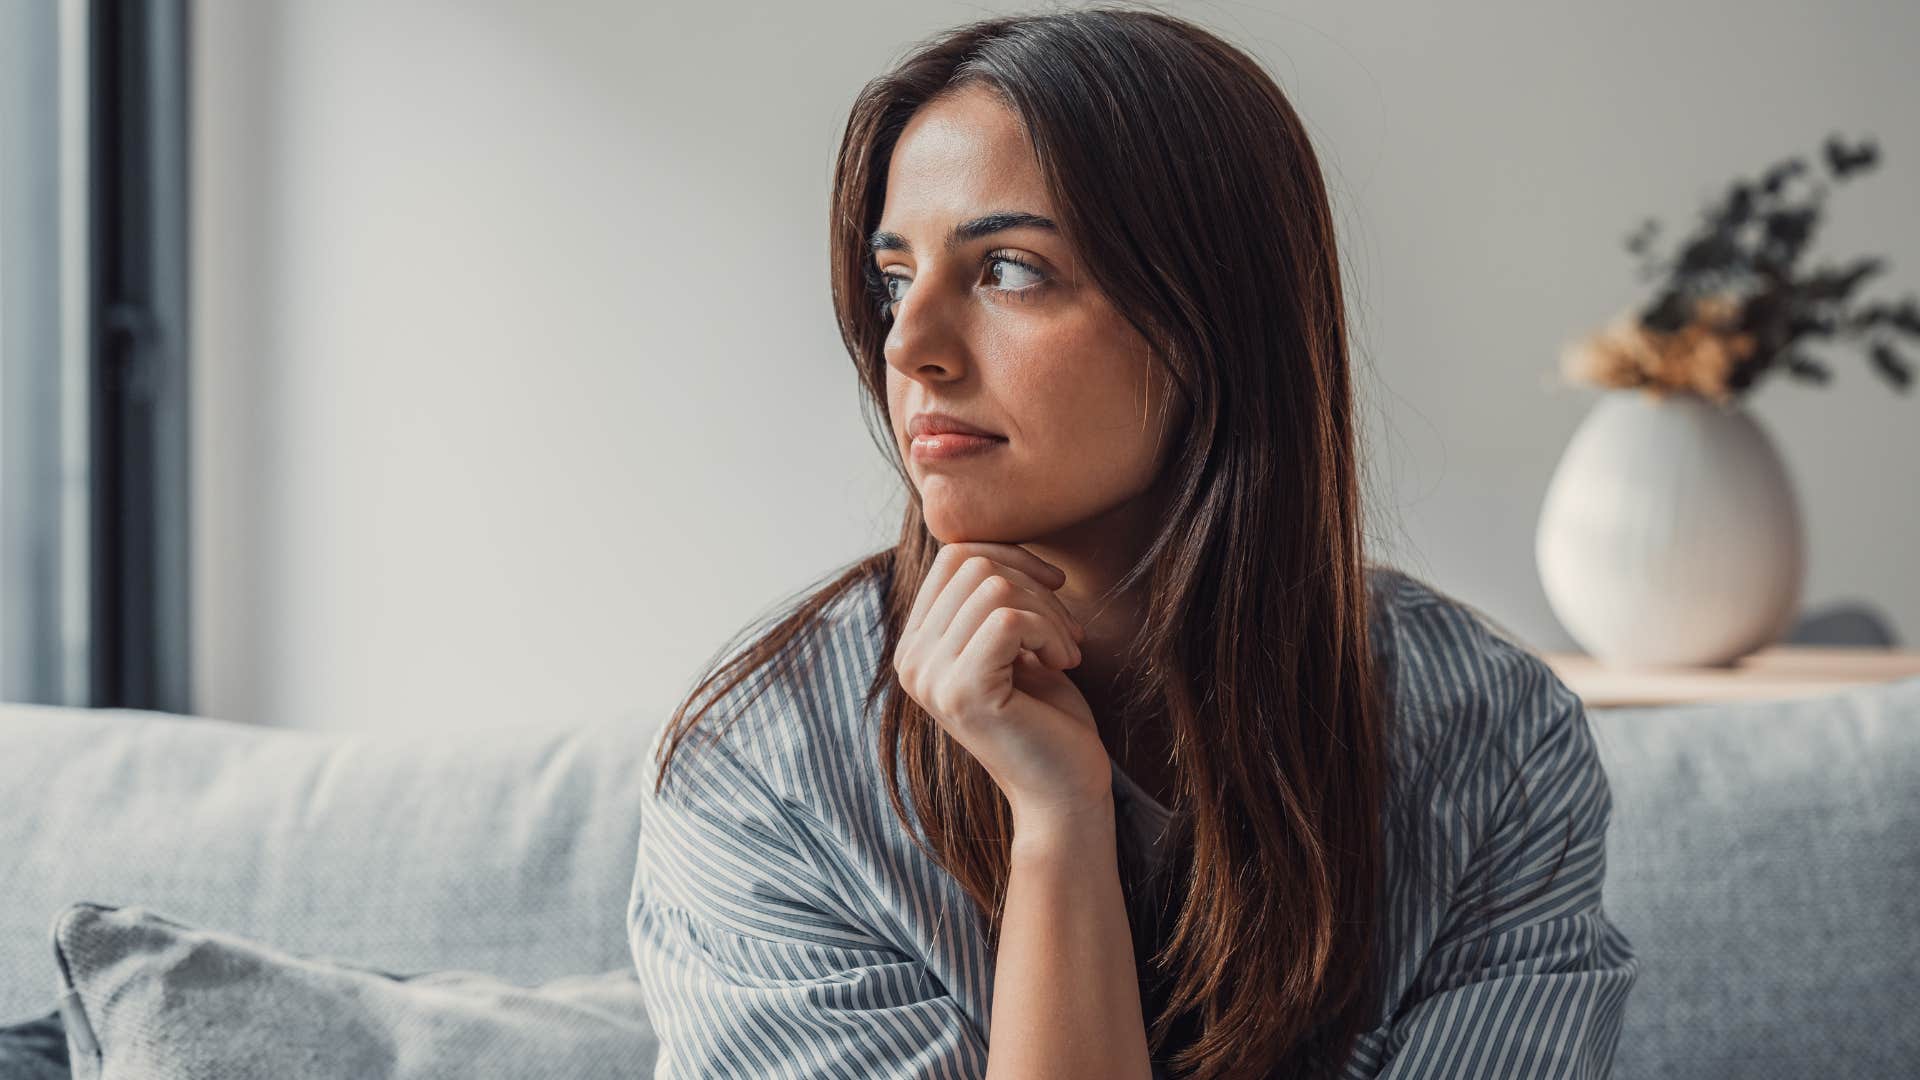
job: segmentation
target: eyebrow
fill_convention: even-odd
[[[988,214],[959,223],[950,230],[945,241],[945,250],[950,253],[962,244],[998,232],[1018,228],[1035,228],[1057,233],[1061,230],[1051,218],[1023,211],[1002,211]],[[912,254],[913,249],[906,239],[897,233],[877,230],[868,238],[869,252],[893,250]]]

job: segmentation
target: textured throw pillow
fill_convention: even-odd
[[[66,1039],[59,1012],[53,1011],[40,1016],[0,1026],[0,1078],[7,1080],[70,1080]]]
[[[314,957],[296,956],[234,935],[190,927],[142,908],[80,903],[61,911],[53,933],[63,992],[62,1003],[74,1080],[174,1080],[251,1077],[362,1080],[498,1077],[630,1080],[651,1075],[658,1046],[631,968],[562,978],[528,988],[476,972],[450,971],[401,976]]]

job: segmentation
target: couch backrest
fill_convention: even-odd
[[[1604,904],[1640,955],[1641,973],[1629,998],[1615,1070],[1621,1077],[1820,1076],[1906,1076],[1920,1058],[1920,1017],[1913,981],[1920,967],[1920,678],[1799,700],[1589,711],[1615,801]]]
[[[50,1008],[55,977],[49,933],[56,911],[77,900],[140,905],[195,925],[235,932],[287,950],[402,972],[468,968],[525,983],[632,966],[623,926],[638,833],[644,750],[653,730],[624,721],[564,729],[349,733],[284,730],[143,711],[0,705],[0,1021]]]

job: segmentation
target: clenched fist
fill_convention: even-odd
[[[892,662],[903,689],[979,761],[1008,799],[1016,823],[1072,816],[1112,805],[1111,762],[1086,701],[1064,670],[1080,664],[1084,631],[1053,591],[1065,583],[1065,573],[1017,545],[985,542],[957,542],[942,546],[918,594]]]

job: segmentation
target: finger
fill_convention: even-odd
[[[936,556],[907,621],[908,629],[917,629],[937,597],[961,565],[973,555],[984,555],[1008,566],[1025,571],[1030,577],[1048,589],[1058,589],[1067,579],[1064,571],[1022,547],[1014,544],[981,541],[964,541],[943,545]]]
[[[970,552],[967,544],[946,544],[937,552],[917,593],[915,602],[903,628],[906,633],[918,632],[926,615],[955,572]]]
[[[946,641],[952,634],[955,619],[962,608],[983,588],[996,581],[1004,583],[994,588],[1011,588],[1027,599],[1014,605],[1041,612],[1046,604],[1037,592],[1031,592],[1013,579],[1026,576],[986,554],[974,554],[966,557],[924,617],[917,634],[922,637]],[[1061,614],[1051,616],[1059,621],[1062,633],[1078,646],[1078,636],[1071,631],[1072,622],[1061,604]],[[954,639],[946,654],[951,655],[964,645],[966,638],[964,634]],[[976,612],[976,617],[984,617],[989,609]],[[1041,590],[1051,597],[1051,590]],[[966,629],[969,634],[974,626],[970,625]]]
[[[1037,581],[1045,583],[1047,588],[1055,590],[1066,583],[1066,574],[1061,568],[1041,558],[1020,545],[984,542],[980,542],[975,545],[987,550],[982,552],[1007,565],[1023,570]]]
[[[919,634],[930,639],[943,639],[953,621],[955,614],[986,580],[998,576],[998,564],[984,554],[957,551],[955,555],[956,562],[938,595],[933,597],[919,627]]]
[[[1059,621],[1064,634],[1078,646],[1084,639],[1084,630],[1055,591],[1034,580],[1025,571],[996,561],[991,572],[1008,579],[1031,595],[1039,605],[1033,609],[1048,612]],[[926,628],[931,632],[944,634],[945,629],[930,620]]]
[[[948,656],[958,658],[975,638],[996,618],[1017,620],[1020,628],[1016,648],[1000,661],[1011,664],[1020,646],[1033,649],[1048,666],[1064,670],[1081,662],[1080,649],[1056,617],[1038,608],[1034,595],[1007,578],[996,575],[983,582],[961,606],[941,639],[941,649]],[[1002,610],[1014,612],[1014,616],[1000,616]]]
[[[1048,604],[1056,609],[1068,634],[1077,642],[1084,639],[1084,630],[1056,594],[1057,585],[1050,586],[1035,578],[1020,566],[1002,560],[1001,556],[1030,555],[1015,545],[980,542],[964,542],[945,546],[936,560],[936,572],[945,571],[946,580],[938,585],[938,595],[930,594],[925,585],[916,601],[917,607],[924,604],[919,621],[908,623],[913,630],[943,636],[954,613],[981,581],[991,574],[1003,574],[1030,588],[1036,597],[1045,597]],[[1058,575],[1060,571],[1035,557],[1030,560],[1014,557],[1021,563],[1034,562]],[[939,566],[950,551],[956,561]],[[930,573],[927,585],[931,585],[935,573]],[[953,595],[957,583],[959,595]]]
[[[1008,668],[1019,669],[1021,654],[1030,652],[1046,667],[1056,666],[1047,663],[1047,653],[1063,645],[1050,622],[1038,613],[1021,609],[997,609],[980,627],[950,664],[949,673],[964,686],[983,688],[993,683],[986,675]],[[958,711],[963,715],[973,711],[969,708]]]

